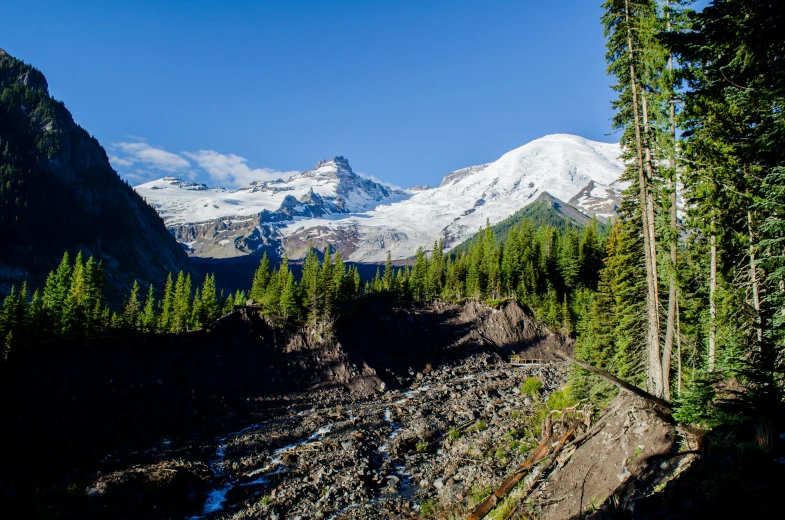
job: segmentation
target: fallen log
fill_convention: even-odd
[[[582,361],[576,359],[570,355],[558,350],[551,350],[554,354],[563,359],[571,362],[586,370],[602,377],[623,389],[650,402],[663,412],[669,414],[673,414],[673,405],[668,401],[653,395],[635,386],[630,384],[607,372]]]
[[[542,461],[551,453],[550,444],[550,438],[547,437],[538,447],[515,471],[515,472],[504,480],[498,489],[479,505],[474,510],[467,518],[467,520],[481,520],[503,500],[516,486],[536,464]],[[563,435],[552,454],[557,454],[561,449],[569,438],[574,434],[574,430],[569,430]]]

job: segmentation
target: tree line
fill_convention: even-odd
[[[583,312],[585,297],[596,289],[599,271],[605,255],[606,234],[603,227],[595,219],[587,226],[580,228],[569,225],[562,228],[546,224],[538,226],[534,219],[526,217],[510,228],[506,242],[497,237],[489,223],[469,242],[468,248],[444,255],[442,241],[436,241],[429,256],[419,247],[412,265],[394,268],[389,253],[383,272],[380,268],[373,279],[366,284],[366,293],[392,293],[407,301],[426,302],[436,299],[455,303],[469,298],[480,299],[494,303],[504,299],[515,299],[528,307],[538,319],[554,329],[570,333]]]
[[[110,310],[103,293],[103,269],[92,257],[84,260],[80,252],[72,262],[67,252],[57,269],[50,272],[43,291],[36,290],[31,297],[25,283],[19,291],[12,287],[0,310],[0,337],[3,341],[6,356],[12,347],[60,338],[80,338],[107,333],[174,333],[199,329],[240,306],[250,304],[279,325],[330,323],[343,307],[367,295],[386,294],[403,302],[426,303],[436,299],[457,303],[471,297],[489,301],[515,298],[527,305],[539,319],[556,329],[570,332],[581,315],[582,301],[596,288],[598,270],[604,256],[605,235],[596,221],[584,228],[538,225],[531,219],[525,218],[510,230],[506,243],[499,239],[488,224],[470,243],[467,251],[445,254],[442,240],[435,242],[430,254],[419,248],[411,265],[393,266],[391,255],[373,278],[364,282],[355,266],[345,266],[340,251],[333,253],[329,246],[320,255],[309,243],[300,279],[296,280],[286,255],[278,266],[273,266],[265,252],[247,291],[239,290],[226,295],[217,291],[215,277],[211,273],[196,287],[189,273],[170,274],[160,294],[151,283],[145,290],[135,281],[121,309]]]

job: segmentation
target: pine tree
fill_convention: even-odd
[[[394,270],[392,264],[391,253],[392,252],[388,250],[384,268],[384,274],[382,280],[383,291],[394,292],[395,290],[395,275]]]
[[[632,181],[632,186],[627,190],[626,197],[637,199],[637,217],[642,235],[647,287],[646,303],[647,307],[647,388],[656,395],[663,395],[664,387],[659,339],[659,299],[655,218],[656,163],[659,158],[655,146],[655,126],[650,124],[650,119],[656,119],[657,109],[656,93],[658,86],[658,73],[664,69],[665,53],[657,42],[659,31],[656,2],[652,0],[607,0],[603,5],[606,11],[603,16],[607,46],[608,72],[616,77],[618,83],[613,87],[620,95],[614,106],[617,112],[614,118],[614,126],[624,130],[622,145],[629,155],[627,180]]]
[[[297,309],[296,286],[293,274],[287,269],[283,275],[284,279],[281,292],[279,304],[279,311],[285,322],[289,317],[296,316],[298,309]]]
[[[154,332],[156,328],[157,322],[155,312],[155,305],[154,288],[152,284],[149,284],[147,295],[142,313],[140,317],[140,330],[145,333]]]
[[[346,270],[341,253],[338,249],[335,254],[333,269],[333,277],[334,299],[339,302],[345,301]]]
[[[90,334],[97,332],[100,326],[102,310],[106,303],[104,295],[104,277],[102,265],[96,262],[94,258],[90,256],[85,264],[84,273],[87,295],[84,302],[84,306],[87,322],[87,332]]]
[[[426,288],[428,268],[428,264],[422,247],[418,247],[415,257],[415,262],[412,271],[410,282],[410,287],[413,300],[417,302],[425,301],[427,298]]]
[[[66,335],[76,334],[77,335],[84,335],[87,320],[86,303],[88,300],[88,292],[89,284],[85,272],[83,259],[81,251],[76,256],[70,278],[68,292],[65,299],[61,327],[63,331]]]
[[[163,291],[163,296],[160,305],[160,311],[158,321],[158,330],[161,332],[171,332],[174,326],[174,307],[175,305],[174,300],[175,298],[173,285],[172,274],[169,272]]]
[[[67,251],[63,256],[61,261],[56,271],[50,273],[47,279],[43,296],[43,303],[46,315],[46,328],[56,334],[62,333],[63,311],[70,286],[71,270],[70,258]]]
[[[187,330],[192,310],[192,287],[190,274],[186,274],[181,270],[175,283],[172,314],[171,332],[179,332]]]
[[[201,291],[200,308],[201,306],[201,316],[202,324],[205,325],[210,323],[219,317],[219,306],[216,291],[216,284],[214,274],[206,275]],[[261,303],[263,296],[263,292],[261,298],[254,301]]]
[[[125,303],[123,311],[123,317],[124,327],[129,330],[140,330],[140,311],[139,292],[140,288],[138,283],[135,279],[134,281],[131,292]]]
[[[439,239],[434,244],[431,256],[428,265],[426,284],[426,296],[429,301],[440,295],[443,287],[445,272],[445,259],[443,249],[443,240]]]
[[[205,317],[204,310],[202,306],[202,296],[201,289],[197,286],[195,293],[191,310],[191,315],[189,321],[189,329],[200,329],[205,323]]]
[[[328,245],[324,252],[324,259],[320,267],[318,275],[319,295],[319,315],[323,320],[327,320],[332,316],[334,309],[335,291],[333,286],[334,278],[331,250]]]
[[[249,296],[250,299],[257,303],[261,303],[264,297],[265,292],[270,280],[270,263],[266,252],[264,252],[259,266],[254,275],[252,286]]]
[[[309,242],[308,250],[305,257],[301,282],[300,284],[302,305],[307,310],[309,322],[315,322],[319,317],[319,264],[318,257],[315,250],[311,247],[311,243]]]

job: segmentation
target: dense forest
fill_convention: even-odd
[[[679,402],[678,419],[710,426],[736,417],[760,420],[782,417],[785,296],[785,163],[783,106],[785,102],[784,38],[785,4],[750,0],[716,1],[699,12],[688,10],[686,1],[608,0],[602,20],[607,41],[608,72],[616,79],[615,128],[620,131],[629,186],[607,246],[607,255],[590,311],[578,325],[578,354],[586,360],[645,387],[654,394]],[[584,391],[602,392],[602,386],[582,381]]]

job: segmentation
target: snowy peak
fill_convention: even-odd
[[[383,262],[389,250],[394,260],[413,258],[418,246],[428,250],[436,239],[443,238],[448,249],[476,233],[488,221],[496,223],[547,195],[586,214],[605,220],[615,215],[623,186],[618,181],[624,169],[619,144],[595,142],[575,135],[555,134],[538,139],[506,153],[493,162],[464,168],[447,174],[437,188],[401,190],[387,186],[355,173],[346,158],[339,156],[318,162],[314,168],[284,180],[259,183],[234,191],[197,185],[177,179],[162,179],[136,188],[156,207],[180,241],[197,254],[231,256],[246,254],[262,246],[288,252],[291,258],[297,258],[311,239],[319,249],[329,245],[340,250],[346,259],[358,262]]]
[[[339,155],[331,159],[319,161],[313,169],[290,177],[286,180],[256,181],[246,187],[235,190],[220,188],[209,188],[204,184],[191,183],[178,178],[166,177],[140,185],[134,188],[156,208],[169,226],[216,220],[229,217],[236,218],[264,214],[267,221],[291,220],[297,217],[308,217],[367,211],[382,203],[391,203],[410,196],[401,190],[394,190],[354,173],[347,159]]]
[[[347,159],[342,156],[336,156],[328,160],[320,160],[316,165],[312,171],[338,171],[348,173],[353,173],[351,168]]]

